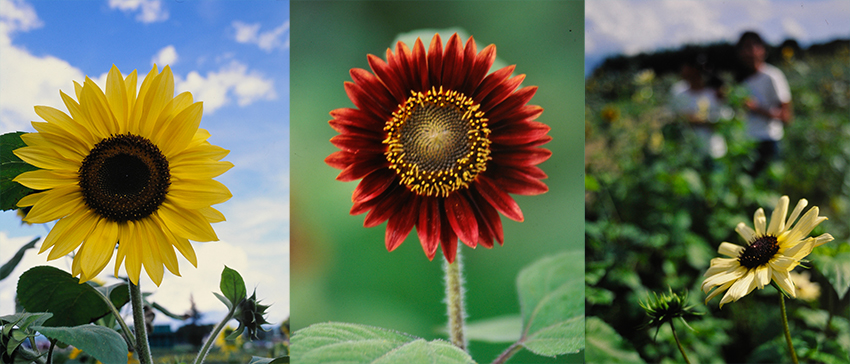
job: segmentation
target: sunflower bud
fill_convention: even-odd
[[[237,336],[247,329],[249,336],[252,340],[258,339],[257,334],[257,330],[264,331],[261,326],[263,324],[268,324],[264,317],[266,310],[271,306],[265,305],[261,305],[256,298],[256,289],[250,297],[242,300],[238,305],[234,313],[234,318],[239,322],[239,326],[231,336]]]
[[[671,287],[668,293],[663,293],[659,295],[652,291],[652,297],[648,296],[646,302],[640,301],[639,304],[646,312],[650,318],[650,322],[643,327],[656,326],[660,328],[661,325],[678,317],[686,326],[690,327],[685,320],[685,317],[693,317],[703,314],[701,313],[692,311],[693,307],[687,304],[687,291],[680,295],[673,292]]]

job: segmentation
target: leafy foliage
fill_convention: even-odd
[[[16,205],[19,199],[34,191],[12,180],[21,173],[29,171],[36,170],[37,168],[23,161],[13,154],[13,150],[26,146],[20,137],[25,132],[15,132],[0,135],[0,188],[3,192],[0,196],[0,210],[4,211],[9,210],[17,209]]]
[[[698,362],[787,361],[786,352],[777,357],[771,352],[785,348],[775,290],[761,290],[720,310],[715,303],[704,306],[700,284],[711,259],[718,256],[716,249],[724,241],[742,244],[734,229],[738,222],[752,222],[752,213],[763,205],[768,214],[780,195],[789,195],[792,201],[804,197],[830,219],[816,228],[813,235],[829,232],[836,240],[815,249],[806,265],[822,292],[816,301],[791,300],[788,304],[794,339],[800,340],[797,351],[801,361],[832,362],[834,357],[846,360],[850,346],[831,345],[850,333],[841,323],[850,315],[850,260],[847,256],[850,246],[850,115],[846,112],[850,102],[850,50],[844,42],[833,53],[794,53],[773,63],[787,75],[793,97],[794,117],[781,143],[782,158],[756,177],[747,173],[754,160],[752,142],[746,137],[743,104],[748,92],[735,84],[732,73],[719,74],[725,82],[726,100],[732,111],[717,123],[714,130],[725,139],[728,149],[724,157],[715,160],[693,147],[701,142],[687,122],[674,116],[666,106],[677,75],[623,68],[617,72],[610,68],[595,72],[586,82],[586,193],[587,315],[599,318],[619,336],[597,335],[607,329],[599,323],[588,322],[587,360],[592,362],[599,349],[632,347],[644,362],[658,362],[681,359],[667,324],[659,330],[657,340],[653,341],[655,330],[639,329],[649,321],[639,302],[652,292],[689,290],[687,305],[708,313],[688,322],[695,330],[676,330],[691,359]],[[792,314],[800,309],[829,319],[830,324],[809,325],[802,316]],[[613,362],[629,356],[623,353],[621,358],[603,358],[598,362]]]
[[[38,266],[30,269],[21,275],[17,287],[17,298],[27,312],[49,312],[54,315],[43,324],[47,326],[57,327],[62,326],[71,327],[90,323],[110,313],[109,308],[90,284],[79,284],[79,279],[60,269],[49,266]],[[122,301],[116,295],[112,302]]]

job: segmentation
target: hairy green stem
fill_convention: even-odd
[[[129,286],[130,298],[133,312],[134,330],[135,328],[136,338],[135,353],[141,364],[153,364],[153,360],[151,354],[148,341],[145,322],[144,305],[141,292],[139,286],[129,281]]]
[[[690,364],[690,362],[682,345],[681,344],[676,331],[672,320],[669,321],[672,331],[672,333],[678,348],[682,355],[684,359],[685,363]]]
[[[225,326],[228,321],[232,319],[236,309],[238,305],[234,305],[222,321],[218,323],[199,352],[195,359],[194,364],[199,364],[203,363],[212,345],[216,338]]]
[[[107,305],[113,315],[116,319],[122,329],[126,341],[129,347],[135,347],[136,343],[135,338],[131,331],[116,308],[108,297],[99,290],[95,288],[95,291]]]
[[[446,295],[446,302],[448,311],[448,315],[450,338],[452,344],[465,351],[467,344],[464,333],[465,319],[464,296],[461,255],[461,249],[458,249],[454,263],[449,264],[445,260],[443,265],[445,273]]]
[[[786,341],[794,364],[798,364],[798,358],[793,345],[791,337],[787,318],[786,307],[785,302],[784,295],[781,291],[779,293],[781,314],[782,316],[782,320],[785,336]]]

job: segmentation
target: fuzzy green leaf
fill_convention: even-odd
[[[290,363],[288,356],[277,358],[265,358],[253,356],[248,364],[286,364]]]
[[[297,331],[292,337],[291,350],[293,363],[398,363],[413,364],[426,363],[465,364],[474,362],[467,353],[447,342],[439,340],[429,341],[405,334],[381,328],[345,323],[320,323]]]
[[[552,356],[578,352],[585,347],[584,332],[584,251],[566,252],[541,259],[522,270],[519,275],[517,281],[524,331],[523,344],[526,348],[539,355]]]
[[[33,248],[35,244],[40,238],[38,237],[31,241],[27,244],[21,247],[11,259],[0,268],[0,280],[5,279],[14,270],[21,260],[26,250]]]
[[[222,293],[231,303],[234,306],[238,305],[243,299],[247,298],[247,291],[242,277],[238,272],[226,266],[222,272],[221,277],[220,288]]]
[[[20,137],[25,132],[13,132],[0,135],[0,192],[0,210],[4,211],[17,209],[16,205],[19,199],[34,191],[12,180],[21,173],[38,169],[38,168],[23,161],[13,154],[13,150],[27,146]]]
[[[116,332],[108,328],[100,326],[87,324],[71,327],[60,327],[32,326],[31,328],[52,339],[56,339],[62,342],[73,346],[92,356],[99,361],[105,364],[123,364],[127,363],[127,356],[128,350],[125,340]]]
[[[475,321],[467,323],[465,333],[466,338],[470,340],[494,343],[512,343],[517,341],[521,338],[522,330],[522,319],[520,315],[516,314]],[[444,328],[442,331],[448,335],[448,330]]]
[[[125,304],[129,302],[129,285],[126,283],[118,283],[110,286],[95,287],[105,295],[103,296],[109,297],[110,301],[114,307],[119,311]]]
[[[52,312],[54,316],[45,322],[45,326],[65,326],[69,327],[87,324],[94,321],[110,312],[106,304],[90,284],[79,284],[79,279],[60,269],[49,266],[38,266],[30,269],[21,275],[17,285],[17,298],[26,311],[33,312]]]

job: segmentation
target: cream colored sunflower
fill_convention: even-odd
[[[731,258],[715,258],[711,260],[710,266],[706,273],[702,288],[707,294],[713,289],[706,299],[706,303],[714,297],[725,291],[726,293],[720,301],[720,307],[729,302],[736,301],[751,292],[756,288],[762,289],[773,280],[783,291],[796,298],[796,289],[789,273],[815,248],[834,239],[830,234],[823,234],[817,237],[808,236],[815,227],[827,218],[819,215],[818,206],[813,207],[794,223],[808,204],[807,200],[801,199],[786,221],[789,202],[788,196],[782,196],[771,217],[770,225],[767,225],[764,209],[759,208],[754,215],[754,230],[742,222],[737,225],[736,230],[747,243],[747,247],[724,242],[720,246],[717,252]]]
[[[35,112],[47,122],[31,122],[37,132],[20,136],[28,146],[13,151],[22,160],[41,169],[20,174],[14,180],[29,188],[42,191],[22,198],[17,205],[21,207],[32,206],[24,221],[31,223],[44,223],[59,219],[41,245],[40,254],[50,249],[48,260],[57,259],[76,250],[72,265],[72,275],[80,277],[81,282],[90,280],[102,271],[116,251],[115,276],[123,262],[130,280],[137,285],[142,265],[155,284],[161,284],[165,268],[179,276],[176,248],[192,265],[197,266],[197,259],[189,240],[203,242],[219,240],[210,223],[225,221],[224,215],[210,206],[226,201],[232,196],[227,187],[213,179],[231,168],[233,163],[221,160],[230,152],[206,141],[210,134],[199,128],[203,107],[188,91],[175,96],[173,74],[167,65],[160,73],[155,65],[145,78],[137,94],[137,74],[135,70],[126,77],[113,65],[107,76],[105,93],[88,76],[82,86],[74,81],[76,100],[59,91],[69,114],[48,106],[35,106]]]

